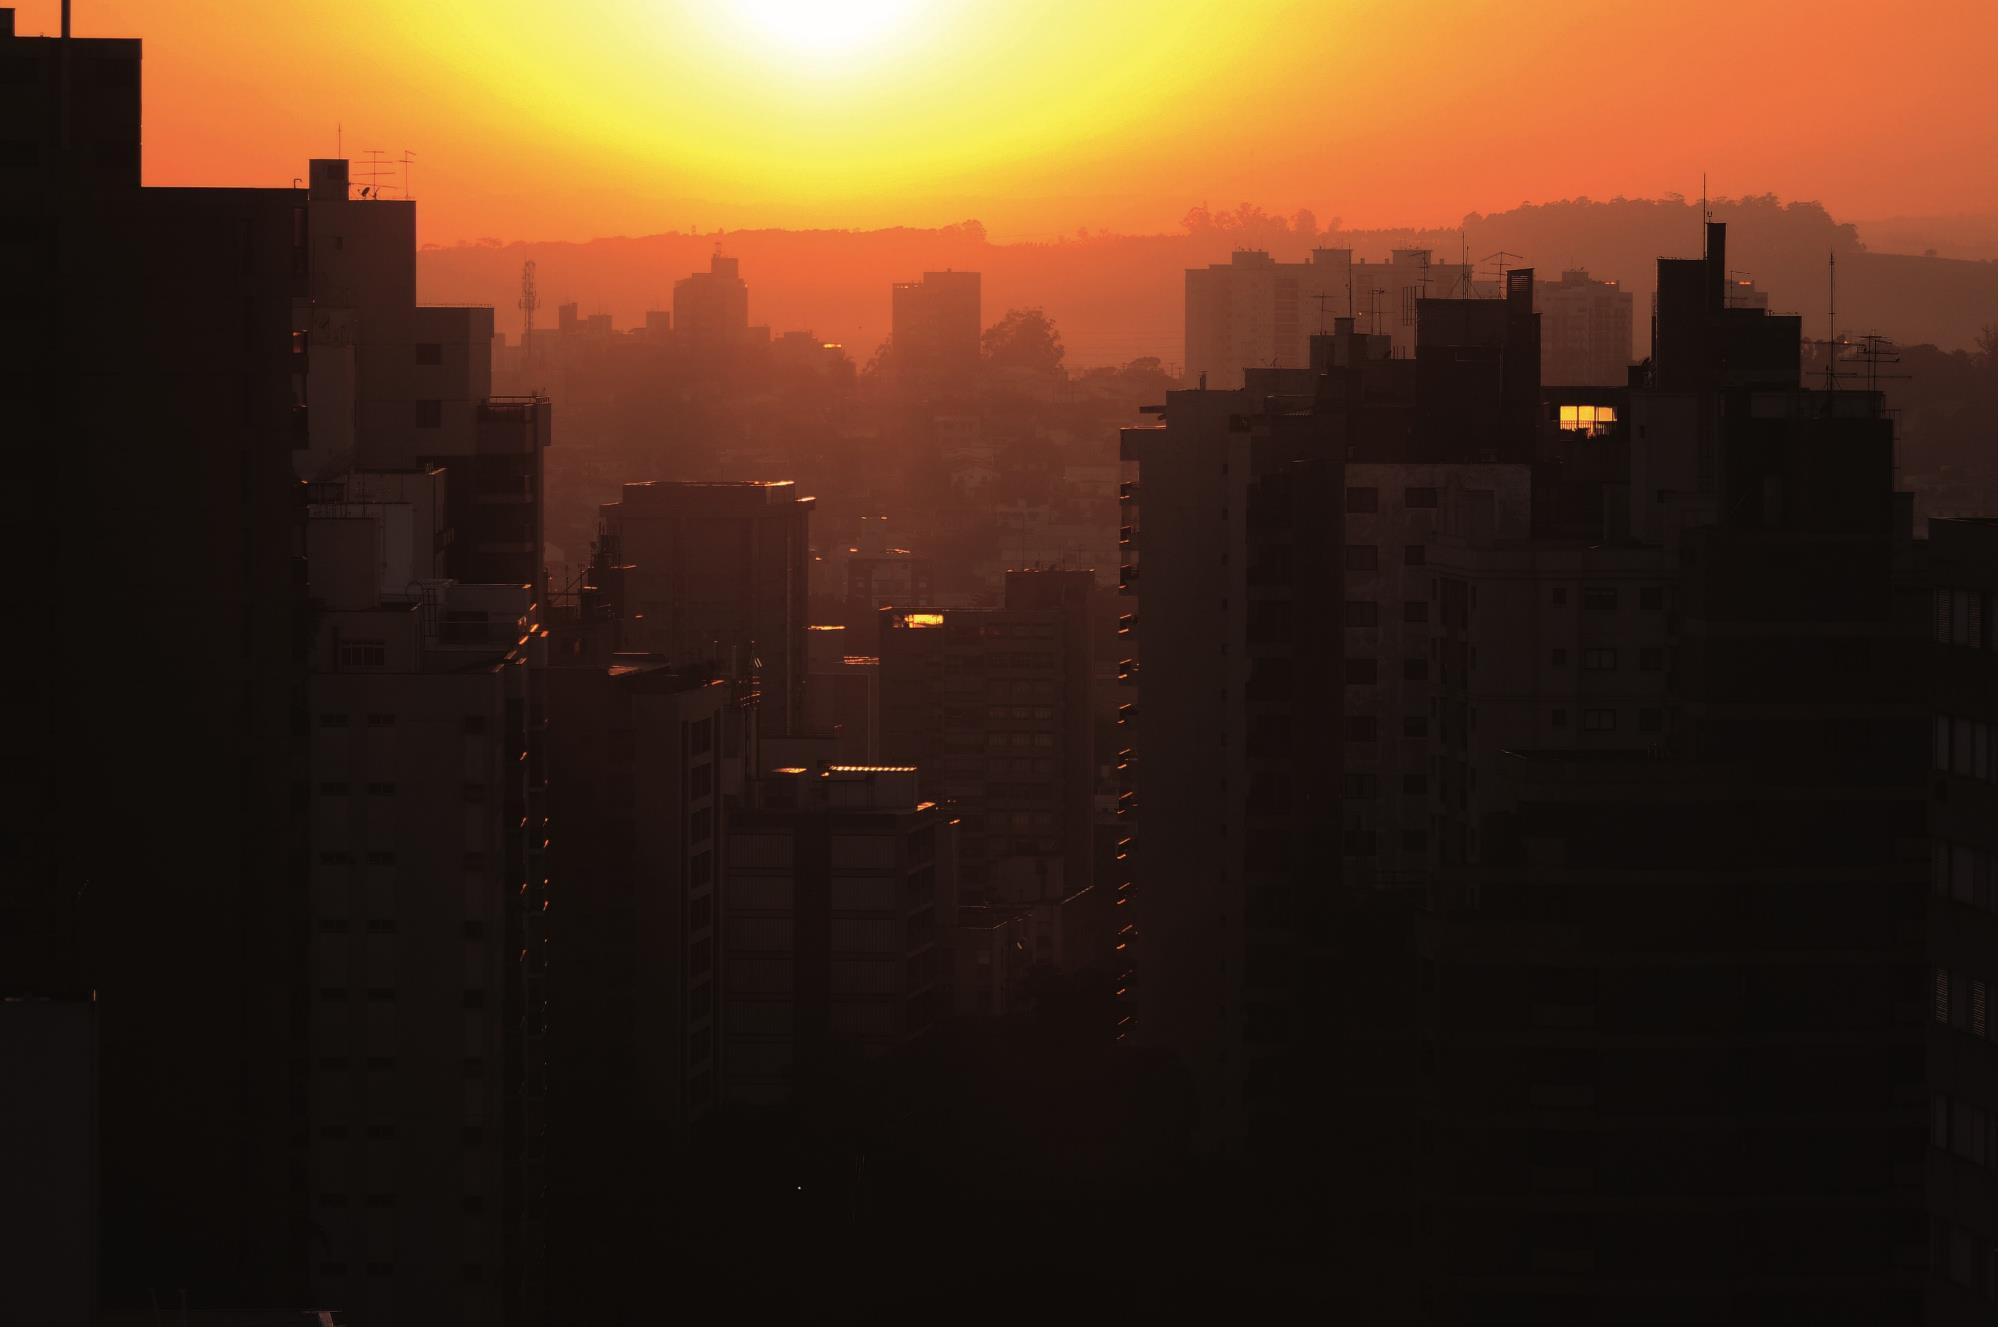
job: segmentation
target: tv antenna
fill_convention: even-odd
[[[535,313],[539,306],[536,279],[537,266],[535,260],[529,259],[523,263],[521,275],[521,292],[517,306],[523,313],[522,345],[524,365],[531,358],[533,346],[532,342]]]

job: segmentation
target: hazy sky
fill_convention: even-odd
[[[1841,219],[1998,210],[1998,104],[1988,84],[1998,33],[1995,0],[1659,0],[1201,2],[1162,0],[344,0],[337,4],[194,0],[76,0],[78,35],[145,38],[146,181],[153,184],[276,185],[304,174],[307,157],[333,154],[341,123],[348,156],[412,154],[422,239],[576,239],[697,227],[933,225],[977,217],[1000,239],[1097,229],[1173,230],[1189,205],[1303,207],[1354,226],[1453,223],[1464,214],[1565,197],[1697,193],[1703,168],[1716,194],[1764,193],[1823,201]],[[58,0],[14,0],[22,33],[56,30]]]

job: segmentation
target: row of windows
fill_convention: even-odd
[[[1376,740],[1378,731],[1376,717],[1371,715],[1353,715],[1346,718],[1345,725],[1346,739],[1351,742],[1371,742]],[[1406,715],[1402,721],[1402,736],[1406,738],[1425,738],[1429,736],[1430,719],[1423,715]]]
[[[1346,571],[1367,572],[1378,571],[1380,563],[1379,546],[1371,544],[1346,544],[1344,548],[1343,564]],[[1404,564],[1408,566],[1426,566],[1426,545],[1417,544],[1404,546],[1403,554]]]
[[[1342,855],[1349,857],[1372,857],[1380,854],[1380,833],[1372,828],[1345,829],[1342,833]],[[1400,851],[1407,853],[1417,853],[1427,851],[1429,833],[1421,829],[1404,829],[1399,832]]]
[[[1371,657],[1348,657],[1345,661],[1345,682],[1350,685],[1371,685],[1376,683],[1378,678],[1377,661]],[[1402,674],[1404,680],[1423,681],[1429,677],[1429,662],[1426,658],[1412,657],[1403,659]]]
[[[1998,778],[1998,770],[1994,770],[1993,725],[1987,721],[1959,716],[1937,715],[1934,720],[1934,768],[1940,771],[1988,781]]]
[[[1343,797],[1348,800],[1367,800],[1378,796],[1378,783],[1376,774],[1368,771],[1352,771],[1344,774]],[[1406,795],[1425,795],[1429,786],[1429,774],[1424,771],[1408,771],[1401,775],[1402,792]]]
[[[1380,493],[1377,487],[1348,487],[1346,491],[1346,512],[1360,514],[1378,513]],[[1411,509],[1433,509],[1439,506],[1440,489],[1434,487],[1404,487],[1403,494],[1403,507]]]
[[[1937,1148],[1948,1151],[1976,1165],[1998,1169],[1998,1117],[1972,1103],[1942,1095],[1933,1098],[1931,1144]]]
[[[1033,733],[1017,732],[1007,733],[995,732],[987,735],[987,744],[989,748],[996,749],[1008,747],[1033,747],[1052,748],[1055,744],[1055,734],[1044,732]]]
[[[1619,589],[1615,586],[1582,586],[1581,607],[1587,611],[1614,611],[1619,607],[1620,599]],[[1665,588],[1661,586],[1642,586],[1638,592],[1638,607],[1645,611],[1662,611],[1665,607]],[[1550,602],[1555,606],[1565,606],[1568,601],[1568,591],[1566,586],[1553,586],[1550,592]]]
[[[1369,628],[1379,626],[1379,604],[1369,600],[1347,600],[1345,604],[1344,625],[1348,627]],[[1417,624],[1427,623],[1430,619],[1430,604],[1424,600],[1407,600],[1403,602],[1402,622]]]
[[[1994,858],[1986,849],[1937,839],[1933,844],[1932,863],[1932,888],[1937,897],[1950,899],[1987,911],[1998,912],[1998,871],[1994,871]]]
[[[1935,636],[1938,643],[1998,651],[1998,629],[1991,625],[1994,612],[1998,612],[1992,602],[1998,598],[1979,589],[1939,588],[1934,591]]]
[[[327,1072],[347,1072],[354,1063],[350,1058],[341,1056],[321,1056],[317,1062],[319,1070]],[[366,1069],[375,1072],[393,1071],[397,1066],[397,1058],[392,1056],[369,1056],[363,1060]],[[481,1077],[486,1073],[487,1063],[482,1057],[465,1057],[462,1062],[462,1076],[469,1078]],[[375,1125],[369,1127],[369,1138],[393,1137],[393,1126]],[[345,1136],[344,1126],[330,1126],[321,1127],[321,1135],[328,1138]],[[425,1068],[431,1063],[426,1058]],[[328,1130],[338,1130],[337,1134]]]
[[[1939,966],[1933,969],[1933,1016],[1935,1021],[1958,1029],[1980,1039],[1991,1039],[1988,1003],[1989,991],[1987,981]]]
[[[1613,648],[1591,648],[1582,651],[1582,667],[1588,671],[1615,671],[1620,665],[1620,652]],[[1641,671],[1661,671],[1665,668],[1666,653],[1664,647],[1643,647],[1638,652],[1638,666]],[[1564,669],[1569,663],[1569,650],[1563,647],[1551,649],[1550,666]]]

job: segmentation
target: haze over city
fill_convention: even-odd
[[[18,663],[0,844],[0,1324],[55,1327],[410,1327],[984,1318],[1576,1327],[1990,1327],[1998,1312],[1998,109],[1987,89],[1998,14],[1989,4],[1169,4],[892,0],[264,5],[43,0],[0,7],[0,362],[13,495],[2,532]]]

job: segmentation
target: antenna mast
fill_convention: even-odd
[[[517,304],[523,315],[522,348],[523,369],[532,361],[534,318],[539,303],[536,284],[536,262],[530,258],[523,263],[521,278],[521,294]]]

